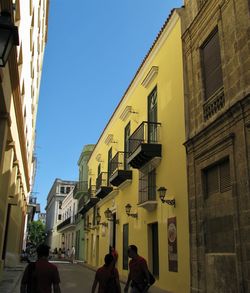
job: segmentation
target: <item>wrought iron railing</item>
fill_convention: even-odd
[[[112,159],[110,165],[110,173],[111,177],[117,170],[125,170],[129,169],[127,162],[128,154],[130,153],[126,152],[120,152],[122,151],[118,152],[115,155]]]
[[[78,181],[75,186],[73,193],[73,197],[74,196],[79,192],[87,192],[88,188],[88,182],[86,181]]]
[[[29,198],[29,204],[34,205],[36,205],[37,199],[37,198],[32,196],[32,197]]]
[[[108,172],[103,172],[99,174],[96,180],[96,190],[97,190],[102,186],[109,186],[108,178],[109,176],[108,177]]]
[[[83,208],[85,201],[85,197],[83,196],[79,199],[78,204],[78,211]]]
[[[155,122],[143,121],[139,126],[133,133],[130,137],[129,140],[129,152],[132,153],[143,143],[148,143],[157,144],[159,139],[159,129],[160,123]]]
[[[65,227],[66,226],[71,225],[69,224],[74,224],[75,222],[75,218],[76,217],[72,216],[68,218],[61,223],[57,226],[57,230],[59,230]]]

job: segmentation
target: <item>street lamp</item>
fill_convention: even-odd
[[[126,214],[129,216],[130,216],[134,218],[138,218],[138,213],[131,213],[131,210],[132,206],[128,203],[125,207]]]
[[[99,211],[96,216],[96,221],[98,225],[101,225],[105,227],[108,227],[108,223],[104,222],[101,222],[101,214],[100,216]]]
[[[112,212],[108,207],[104,212],[105,217],[108,221],[112,221],[116,223],[117,224],[119,224],[119,220],[118,219],[114,219]]]
[[[14,45],[19,45],[18,30],[18,28],[12,24],[11,17],[10,13],[6,11],[2,11],[0,17],[0,67],[4,67],[8,59],[9,54],[11,50]]]
[[[167,189],[165,187],[161,187],[156,191],[158,191],[160,200],[163,202],[161,203],[165,203],[167,204],[175,207],[175,199],[166,199],[165,201],[165,197]]]

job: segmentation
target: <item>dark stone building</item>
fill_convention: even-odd
[[[182,18],[183,30],[182,38],[183,42],[186,130],[187,139],[186,143],[189,195],[190,227],[191,287],[190,292],[225,293],[250,292],[250,187],[249,183],[250,165],[250,98],[249,94],[250,82],[250,39],[250,29],[249,22],[250,6],[248,0],[186,0]]]

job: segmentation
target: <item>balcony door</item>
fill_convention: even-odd
[[[127,162],[128,157],[129,153],[129,145],[130,129],[130,121],[126,126],[124,132],[124,170],[129,170],[129,164]]]
[[[111,168],[112,154],[112,147],[111,147],[108,152],[108,171],[107,182],[107,186],[111,185],[109,183],[109,179],[111,175]]]
[[[155,87],[148,97],[148,143],[153,143],[157,142],[157,101],[157,87]]]

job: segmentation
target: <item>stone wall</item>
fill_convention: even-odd
[[[190,292],[219,292],[223,293],[234,292],[250,292],[250,190],[249,185],[250,163],[250,104],[249,87],[250,83],[249,72],[250,58],[249,50],[250,46],[249,7],[247,0],[230,0],[220,1],[216,0],[204,1],[185,1],[185,7],[182,12],[183,26],[184,86],[185,96],[186,142],[188,178],[191,260],[191,287]],[[223,87],[220,92],[220,96],[205,100],[201,54],[200,50],[201,46],[217,25],[220,43],[223,78]],[[226,192],[206,199],[204,188],[204,169],[226,158],[230,161],[230,168],[231,188]],[[216,242],[219,246],[216,252]]]

